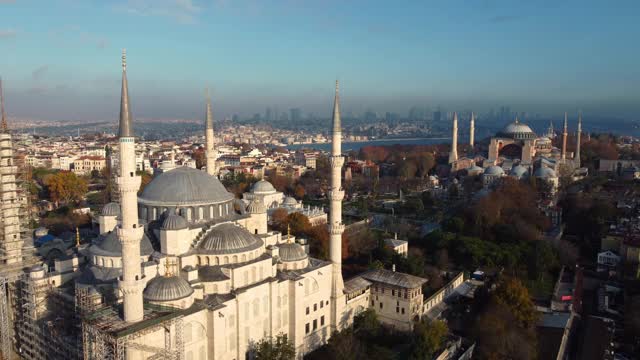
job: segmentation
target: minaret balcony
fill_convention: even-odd
[[[340,235],[344,232],[345,228],[345,225],[341,223],[335,223],[328,226],[330,235]]]
[[[116,183],[120,191],[127,192],[136,192],[140,189],[141,181],[141,176],[133,176],[125,177],[127,176],[116,177]]]
[[[341,155],[331,155],[329,158],[329,160],[331,168],[342,168],[342,167],[344,163],[344,157]]]
[[[126,229],[119,226],[115,229],[119,240],[123,245],[130,244],[139,244],[142,239],[144,232],[144,225],[139,224],[135,227]]]
[[[330,201],[341,201],[344,199],[345,191],[343,190],[332,190],[328,192],[328,197]]]

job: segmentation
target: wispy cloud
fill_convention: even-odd
[[[11,29],[7,29],[3,30],[0,30],[0,39],[8,39],[16,37],[17,33],[15,30]]]
[[[48,71],[49,70],[49,66],[47,65],[43,65],[33,70],[32,75],[33,80],[39,81],[42,80]]]
[[[144,16],[156,16],[172,18],[180,23],[191,24],[196,23],[198,14],[202,11],[201,7],[196,5],[193,0],[127,0],[126,2],[115,7],[116,10],[125,12],[133,15]]]
[[[494,24],[510,22],[517,21],[522,19],[526,17],[525,16],[519,15],[499,15],[493,17],[489,19],[489,22]]]

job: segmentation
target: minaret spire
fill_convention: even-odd
[[[457,112],[454,112],[453,117],[452,143],[449,158],[449,164],[451,164],[458,160],[457,148],[458,140],[458,119]]]
[[[118,238],[122,245],[122,276],[118,282],[118,286],[123,295],[124,320],[130,323],[142,320],[144,315],[142,291],[144,286],[143,276],[141,269],[140,243],[143,236],[144,227],[138,222],[138,214],[137,193],[140,187],[141,179],[136,173],[135,148],[135,140],[132,129],[132,118],[130,112],[127,80],[126,73],[126,53],[123,48],[122,57],[122,82],[119,136],[119,164],[120,168],[119,175],[116,179],[120,195],[121,221],[116,230]]]
[[[581,160],[580,156],[581,144],[582,122],[582,114],[583,113],[579,112],[578,117],[578,124],[576,142],[576,151],[574,155],[574,162],[575,168],[580,168],[581,166]]]
[[[0,114],[1,118],[0,131],[4,132],[5,134],[8,130],[8,126],[7,125],[5,109],[4,105],[4,101],[3,88],[2,79],[0,76]]]
[[[474,142],[475,130],[475,116],[473,112],[471,113],[470,126],[470,136],[469,143],[473,151]]]
[[[126,49],[122,49],[122,77],[121,100],[120,112],[119,133],[119,137],[129,137],[133,136],[131,121],[131,117],[129,101],[128,88],[128,84],[126,72]]]
[[[209,175],[213,176],[217,176],[217,171],[215,162],[216,160],[216,151],[214,147],[213,115],[212,112],[211,100],[209,92],[209,88],[206,91],[207,104],[206,107],[205,142],[205,155],[207,160],[207,164],[206,168]]]
[[[332,122],[332,152],[329,158],[331,170],[330,189],[328,196],[330,203],[330,209],[328,226],[330,237],[330,259],[332,263],[331,313],[330,325],[332,331],[341,330],[341,320],[345,305],[344,296],[344,285],[341,268],[342,252],[342,236],[345,227],[342,221],[342,201],[344,197],[344,193],[341,183],[341,176],[344,159],[341,154],[341,126],[339,104],[339,85],[337,80],[336,82],[333,117]]]
[[[565,112],[564,115],[564,124],[562,142],[562,149],[561,156],[562,160],[566,160],[566,152],[567,138],[568,132],[567,134],[568,128],[568,119],[567,112]]]

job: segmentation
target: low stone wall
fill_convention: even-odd
[[[454,277],[451,281],[444,286],[434,294],[428,298],[424,300],[423,305],[423,309],[422,314],[425,314],[434,307],[442,303],[444,299],[452,293],[457,286],[461,285],[464,281],[464,274],[465,273],[461,272]]]

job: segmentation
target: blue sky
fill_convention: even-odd
[[[317,0],[0,0],[0,74],[4,78],[8,112],[18,118],[113,120],[118,114],[120,48],[127,47],[129,78],[134,115],[139,118],[188,118],[201,116],[204,87],[212,87],[217,115],[263,113],[266,106],[278,106],[281,111],[295,106],[324,116],[330,113],[334,78],[340,78],[345,110],[405,111],[412,105],[483,111],[506,104],[514,109],[553,115],[582,108],[586,113],[631,116],[640,109],[640,48],[637,44],[640,38],[640,1],[634,0],[522,0],[441,0],[435,1]]]

